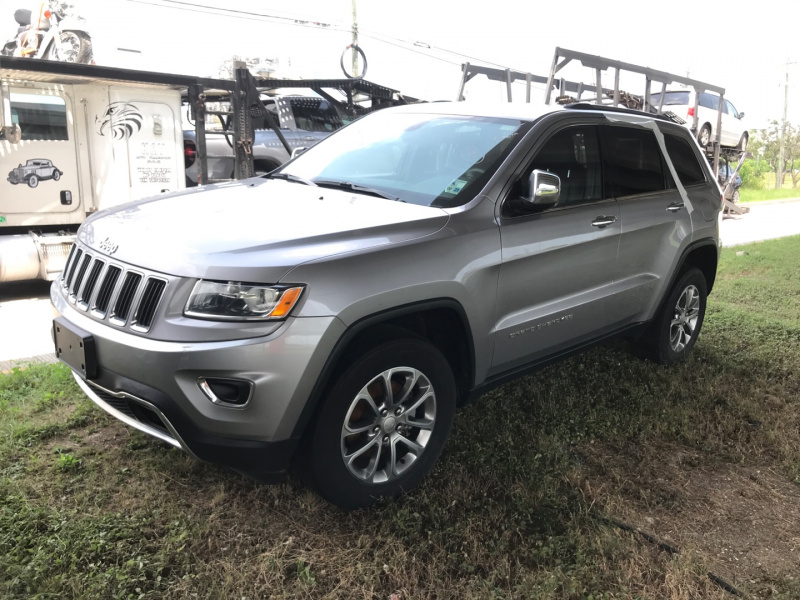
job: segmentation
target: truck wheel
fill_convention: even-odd
[[[667,365],[681,361],[687,356],[696,342],[703,323],[707,298],[707,284],[704,276],[698,268],[690,268],[683,273],[672,288],[665,302],[651,325],[650,330],[640,342],[641,349],[645,356],[658,363]]]
[[[31,188],[35,188],[38,186],[39,180],[37,176],[35,175],[31,175],[29,179],[27,181],[28,186]]]
[[[302,477],[327,500],[346,510],[368,506],[382,497],[394,498],[415,487],[430,470],[442,451],[454,418],[456,399],[455,381],[448,361],[437,349],[424,340],[403,339],[386,342],[373,348],[354,360],[331,387],[314,423],[308,431],[301,458]]]
[[[56,170],[54,170],[52,178],[56,181],[60,180],[61,174],[62,174],[60,171]]]
[[[699,144],[704,150],[709,145],[711,138],[711,130],[710,125],[706,123],[700,129],[698,133],[697,138]]]

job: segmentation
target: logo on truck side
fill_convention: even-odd
[[[138,107],[132,104],[124,102],[112,102],[107,108],[103,114],[96,117],[96,123],[98,123],[98,131],[99,135],[104,136],[108,133],[115,139],[121,140],[129,138],[140,130],[144,122],[144,118]]]

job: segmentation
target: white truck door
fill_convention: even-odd
[[[45,225],[54,221],[61,224],[79,223],[82,219],[78,153],[72,100],[69,95],[53,88],[46,90],[15,88],[10,89],[11,120],[21,128],[22,136],[18,144],[0,138],[0,226],[30,226]]]

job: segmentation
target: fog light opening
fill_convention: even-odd
[[[243,380],[216,378],[204,378],[200,377],[197,382],[200,389],[207,398],[216,405],[240,408],[245,407],[249,402],[252,392],[253,386],[252,382]]]

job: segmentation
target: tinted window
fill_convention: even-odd
[[[602,199],[602,172],[596,127],[590,126],[565,128],[549,139],[537,154],[529,171],[537,169],[554,173],[561,179],[561,190],[558,206],[577,204]]]
[[[652,130],[625,127],[607,126],[602,128],[606,141],[608,151],[605,160],[607,167],[607,180],[609,192],[616,197],[665,190],[665,182],[663,162],[656,138]]]
[[[677,105],[689,105],[690,95],[690,91],[680,91],[676,92],[665,92],[664,106]],[[661,98],[661,93],[656,93],[651,95],[651,105],[658,108]]]
[[[701,93],[700,95],[699,102],[700,106],[716,111],[719,109],[719,96],[713,94],[707,93]],[[723,113],[727,113],[727,108],[723,101]]]
[[[313,98],[297,98],[290,101],[296,125],[300,129],[308,131],[327,132],[332,132],[342,126],[342,121],[333,105],[326,100]]]
[[[21,128],[22,140],[68,140],[66,106],[63,98],[56,96],[44,96],[40,95],[11,93],[11,120]]]
[[[699,163],[695,153],[687,140],[676,135],[665,133],[664,136],[666,149],[680,180],[684,186],[688,186],[700,184],[705,182],[705,175],[702,168]]]

